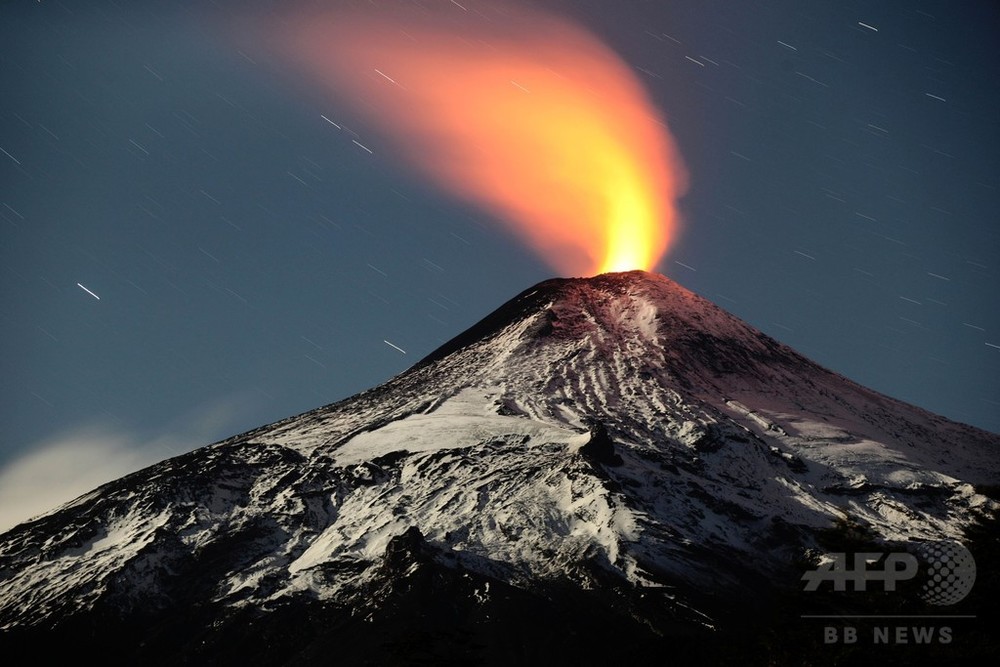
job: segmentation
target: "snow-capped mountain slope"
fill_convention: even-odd
[[[818,366],[662,276],[635,272],[544,282],[525,292],[400,376],[359,395],[158,464],[93,491],[49,515],[22,525],[0,537],[0,627],[11,632],[125,618],[163,618],[193,606],[211,610],[210,621],[250,611],[265,614],[300,601],[346,609],[370,609],[373,591],[385,585],[388,556],[407,544],[438,572],[460,573],[479,583],[468,592],[485,605],[500,585],[528,592],[552,586],[587,590],[660,591],[670,617],[701,629],[714,627],[713,612],[688,591],[735,595],[783,571],[815,542],[815,532],[848,517],[886,540],[959,538],[963,529],[996,505],[974,487],[1000,482],[1000,437],[956,423],[872,392]]]

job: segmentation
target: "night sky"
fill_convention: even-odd
[[[394,376],[525,288],[555,273],[487,212],[449,197],[408,169],[364,118],[346,125],[347,111],[294,67],[267,31],[293,3],[218,0],[213,3],[14,0],[0,7],[0,378],[0,529],[123,473],[248,429],[338,400]],[[576,20],[601,38],[636,70],[668,123],[691,175],[681,234],[656,269],[825,366],[876,390],[966,423],[1000,433],[1000,234],[996,223],[1000,201],[1000,6],[995,1],[927,2],[540,0],[533,5]],[[490,3],[439,1],[442,11],[486,10]]]

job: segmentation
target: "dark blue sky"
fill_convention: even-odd
[[[278,17],[287,3],[218,1],[209,9],[184,8],[184,2],[15,0],[0,7],[0,245],[2,419],[0,423],[0,495],[3,503],[40,486],[96,483],[135,467],[341,398],[387,380],[521,290],[553,272],[487,215],[429,188],[364,124],[348,127],[376,150],[372,156],[320,117],[341,118],[346,112],[287,63],[277,43],[241,31],[245,18]],[[569,0],[532,3],[576,19],[601,37],[638,71],[670,125],[690,172],[683,233],[657,269],[829,368],[870,387],[957,420],[1000,432],[1000,244],[996,220],[1000,206],[999,11],[995,2],[898,2]]]

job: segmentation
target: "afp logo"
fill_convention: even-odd
[[[804,591],[816,591],[824,583],[830,583],[834,591],[867,591],[869,583],[881,583],[882,591],[895,592],[897,583],[922,576],[923,582],[918,593],[920,598],[932,605],[953,605],[964,599],[973,587],[976,576],[976,565],[972,554],[960,543],[953,541],[938,541],[917,544],[913,552],[864,552],[852,554],[838,553],[829,554],[830,560],[803,574],[801,580],[805,582]]]
[[[960,543],[952,541],[940,541],[920,544],[917,550],[926,566],[926,580],[918,594],[924,601],[934,605],[953,605],[965,598],[973,587],[976,577],[976,563],[971,553]]]

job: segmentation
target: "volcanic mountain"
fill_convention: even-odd
[[[966,539],[999,505],[987,496],[1000,484],[1000,437],[888,398],[828,371],[662,276],[633,272],[544,282],[527,290],[402,374],[354,397],[190,452],[115,481],[0,536],[0,642],[42,655],[70,641],[83,642],[123,661],[149,663],[306,664],[336,660],[350,664],[531,664],[633,659],[670,649],[673,658],[770,660],[788,650],[773,625],[803,573],[830,541],[884,545]],[[717,639],[738,636],[749,643],[727,645]]]

